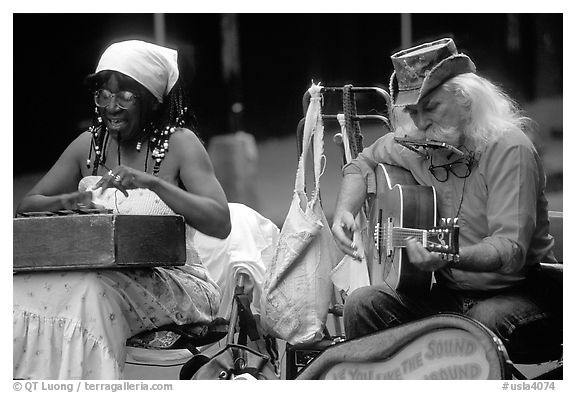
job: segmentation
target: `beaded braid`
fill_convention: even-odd
[[[89,157],[86,164],[89,169],[90,167],[90,163],[93,149],[95,153],[95,157],[93,166],[92,171],[92,175],[97,175],[98,168],[101,162],[105,162],[105,157],[102,156],[105,151],[105,137],[107,134],[101,117],[98,112],[97,108],[95,108],[95,113],[93,121],[93,125],[89,127],[88,131],[91,132],[92,136],[89,154]]]
[[[152,156],[155,161],[153,174],[157,176],[159,171],[160,165],[169,149],[169,137],[176,131],[176,127],[183,128],[187,126],[192,127],[193,118],[189,111],[187,104],[187,95],[180,81],[178,81],[169,94],[164,113],[160,118],[152,133],[152,136],[150,140],[151,144]]]

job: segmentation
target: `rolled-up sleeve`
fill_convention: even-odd
[[[342,170],[344,176],[351,174],[360,174],[363,178],[366,185],[368,194],[374,194],[376,191],[376,183],[374,169],[377,163],[367,157],[360,157],[360,155],[355,159],[345,165]]]
[[[482,240],[496,248],[502,262],[501,273],[518,273],[524,266],[527,254],[537,221],[537,197],[543,184],[543,173],[541,164],[534,149],[524,144],[517,144],[495,149],[487,153],[483,161],[485,181],[487,188],[487,219],[489,236]]]
[[[388,133],[380,138],[371,145],[363,150],[357,157],[343,167],[342,171],[344,176],[348,174],[360,174],[363,178],[366,184],[368,193],[373,195],[376,191],[376,180],[374,170],[379,163],[384,163],[402,166],[405,164],[401,152],[405,150],[404,146],[399,145],[395,142],[393,133]]]

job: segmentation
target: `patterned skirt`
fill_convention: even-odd
[[[113,270],[17,274],[13,278],[13,377],[27,379],[121,379],[126,355],[126,340],[137,333],[171,323],[181,324],[210,321],[216,316],[220,300],[219,289],[207,275],[203,265],[186,265],[181,267],[141,269],[126,271]]]

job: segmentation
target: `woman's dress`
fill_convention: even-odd
[[[126,340],[137,333],[171,323],[181,324],[211,321],[217,314],[220,301],[220,291],[201,262],[194,246],[194,229],[186,225],[186,266],[122,270],[62,271],[16,274],[13,279],[13,377],[28,379],[118,379],[122,378],[126,353]],[[170,215],[175,213],[154,193],[146,189],[129,190],[129,198],[115,189],[108,189],[94,199],[96,203],[113,210],[115,214],[150,215]],[[101,177],[87,176],[79,183],[79,190],[90,189]]]

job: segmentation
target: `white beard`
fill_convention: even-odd
[[[426,139],[430,139],[438,141],[447,143],[454,146],[458,146],[461,145],[463,137],[463,133],[455,127],[447,127],[431,126],[426,133]]]

